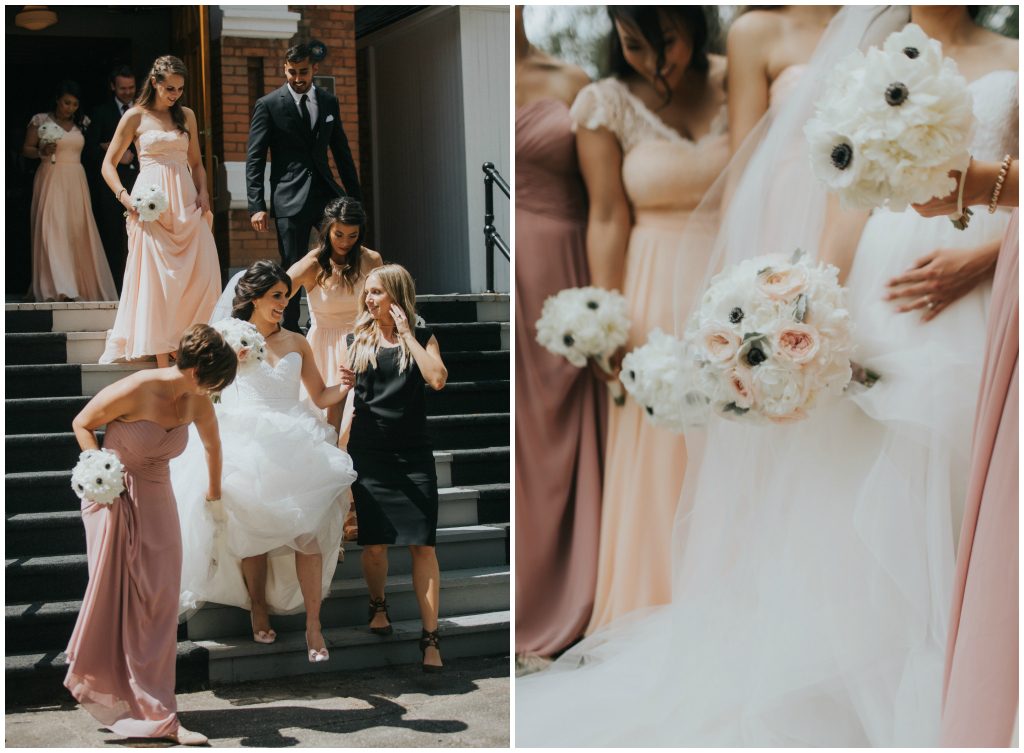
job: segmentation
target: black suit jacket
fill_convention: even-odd
[[[255,106],[251,122],[247,150],[246,173],[248,207],[250,214],[268,210],[264,192],[264,175],[268,149],[271,154],[271,215],[275,217],[290,217],[302,212],[309,198],[315,176],[340,196],[347,194],[357,199],[362,199],[357,172],[341,121],[338,99],[322,89],[316,89],[318,112],[317,122],[312,132],[306,129],[287,84],[258,100]],[[345,190],[335,182],[328,161],[328,147],[333,155]]]
[[[91,123],[85,134],[85,152],[83,160],[96,185],[96,190],[108,191],[100,175],[100,171],[106,151],[99,144],[111,142],[121,117],[119,109],[114,99],[109,100],[95,107],[91,114]],[[124,185],[130,191],[140,168],[133,143],[129,148],[133,156],[131,165],[118,165],[118,172]]]

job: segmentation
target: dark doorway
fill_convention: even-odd
[[[38,162],[20,156],[28,121],[37,113],[48,111],[52,106],[52,91],[62,79],[74,79],[83,89],[82,109],[86,113],[110,95],[106,77],[116,65],[129,64],[140,79],[156,57],[171,50],[172,9],[163,7],[69,6],[48,6],[58,14],[58,24],[41,31],[28,31],[15,26],[15,16],[22,6],[5,7],[6,112],[5,123],[6,181],[5,293],[22,295],[28,289],[31,278],[30,212],[33,181]],[[90,190],[106,190],[98,181],[98,176],[90,175]]]

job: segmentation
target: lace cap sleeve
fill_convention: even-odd
[[[37,128],[43,124],[47,118],[47,113],[38,113],[32,117],[29,123],[29,127]]]
[[[578,94],[570,110],[574,130],[581,128],[592,130],[604,127],[611,131],[621,140],[622,132],[622,99],[617,88],[610,80],[606,79],[585,86]]]

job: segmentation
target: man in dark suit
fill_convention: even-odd
[[[264,175],[268,149],[271,153],[270,184],[271,190],[270,215],[276,219],[277,238],[283,266],[287,269],[308,252],[311,231],[321,219],[326,203],[346,194],[361,199],[357,172],[341,121],[338,98],[312,84],[318,67],[310,44],[298,44],[288,49],[284,68],[287,81],[283,86],[258,100],[255,106],[250,127],[246,166],[247,197],[252,227],[258,231],[268,230],[268,213],[264,193]],[[293,296],[284,315],[283,327],[298,332],[299,296]],[[328,148],[333,155],[344,190],[334,179],[328,160]]]
[[[93,209],[104,250],[119,294],[123,280],[128,249],[124,208],[105,184],[100,173],[102,162],[121,117],[132,106],[136,91],[136,80],[131,68],[121,65],[110,73],[109,81],[112,97],[96,106],[91,114],[91,123],[86,132],[86,166],[90,174]],[[117,169],[121,182],[130,194],[139,171],[138,159],[133,144],[122,157]]]

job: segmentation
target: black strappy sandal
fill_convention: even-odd
[[[439,630],[428,631],[423,628],[419,642],[421,653],[425,657],[426,648],[432,646],[440,652],[440,635]],[[421,664],[424,673],[441,673],[444,669],[443,665],[435,665]]]
[[[370,627],[370,632],[380,636],[390,636],[393,632],[393,627],[391,622],[386,600],[386,596],[379,599],[375,599],[371,597],[369,601],[368,614],[368,619],[371,623],[375,615],[380,612],[384,613],[389,622],[388,625],[381,627]]]

